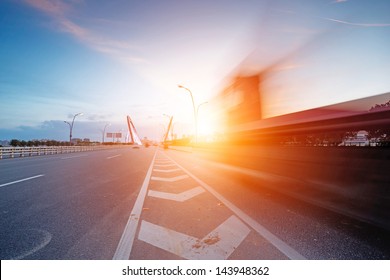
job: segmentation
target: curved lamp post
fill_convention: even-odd
[[[80,115],[80,116],[84,114],[82,113],[78,113],[74,115],[71,123],[70,123],[66,121],[63,121],[68,124],[70,129],[69,140],[71,146],[72,144],[72,133],[74,122],[76,117]]]
[[[181,85],[178,85],[179,88],[182,88],[188,91],[190,94],[192,101],[194,114],[195,124],[195,143],[197,143],[198,132],[196,131],[198,130],[197,127],[197,112],[195,108],[195,105],[193,95],[190,89],[187,88]]]

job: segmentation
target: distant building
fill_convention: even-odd
[[[80,144],[78,143],[82,142],[82,139],[78,138],[72,138],[72,144],[75,145]]]
[[[341,145],[344,146],[368,146],[370,145],[370,141],[368,138],[368,133],[369,132],[362,130],[358,132],[357,133],[355,137],[349,137],[345,139]]]
[[[9,141],[7,140],[0,140],[0,146],[1,146],[5,147],[10,146]]]

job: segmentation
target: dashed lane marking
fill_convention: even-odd
[[[143,220],[138,237],[141,240],[159,248],[167,251],[186,259],[195,260],[227,259],[236,248],[237,248],[250,232],[249,228],[235,216],[233,215],[211,232],[203,238],[199,239],[182,233],[153,224]]]
[[[194,188],[183,192],[178,194],[149,190],[148,195],[149,196],[157,198],[171,200],[179,202],[183,202],[188,200],[206,191],[201,187],[196,187]]]
[[[83,157],[88,156],[88,154],[83,154],[85,155],[78,155],[72,156],[62,157],[61,160],[69,159]]]
[[[41,175],[38,175],[22,179],[14,181],[7,183],[1,184],[0,187],[3,187],[9,185],[15,184],[20,182],[24,182],[25,181],[30,180],[44,176],[44,174],[39,174]]]
[[[157,181],[172,182],[173,182],[185,179],[189,177],[188,175],[179,175],[181,176],[170,177],[172,178],[156,177],[151,177],[151,180]]]
[[[105,158],[107,159],[111,159],[121,156],[121,154],[119,154],[117,155],[112,156]]]

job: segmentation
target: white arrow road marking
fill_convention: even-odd
[[[172,166],[176,166],[176,164],[156,164],[153,166],[162,167],[167,167]]]
[[[178,176],[169,178],[157,177],[151,177],[152,180],[156,181],[173,182],[181,180],[190,177],[187,175],[182,175]]]
[[[160,172],[165,172],[165,173],[177,171],[181,171],[181,169],[177,168],[173,168],[175,169],[169,169],[165,170],[159,169],[153,169],[153,171]]]
[[[198,178],[176,162],[172,160],[181,169],[198,183],[206,190],[216,197],[220,201],[226,206],[242,220],[267,240],[281,252],[289,258],[296,260],[305,260],[306,258],[282,240],[280,239],[263,226],[256,221],[245,213],[239,208],[217,192],[210,186]]]
[[[194,237],[172,230],[144,221],[142,221],[138,238],[141,240],[159,248],[170,252],[186,259],[208,260],[215,259],[227,259],[236,248],[237,248],[250,232],[249,228],[235,216],[233,215],[202,239],[198,239]]]
[[[179,202],[183,202],[192,198],[206,191],[201,187],[196,187],[194,188],[184,192],[177,194],[164,192],[149,190],[148,195],[153,197],[158,198],[176,201]]]

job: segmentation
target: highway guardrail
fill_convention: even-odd
[[[64,154],[69,153],[89,151],[99,150],[108,148],[105,146],[43,146],[41,147],[0,147],[0,160],[3,159],[8,158],[27,157],[45,155]]]

